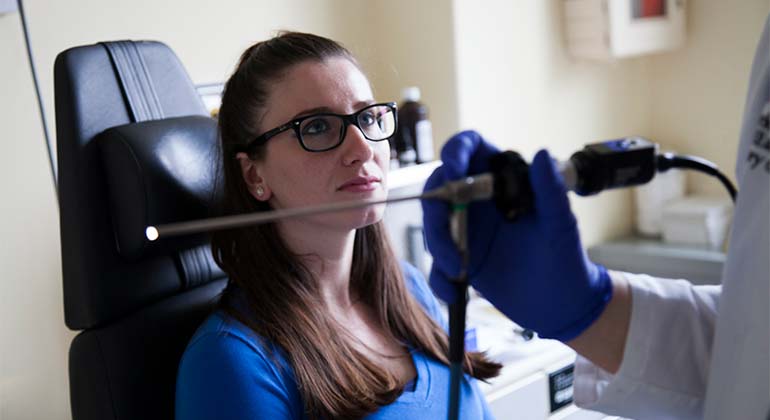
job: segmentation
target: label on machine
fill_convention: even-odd
[[[573,402],[573,388],[574,364],[571,364],[550,374],[549,375],[549,385],[550,411],[553,412]]]

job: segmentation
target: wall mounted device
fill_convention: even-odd
[[[676,49],[684,43],[685,35],[685,0],[563,0],[565,32],[568,50],[573,57],[608,60],[662,52]]]

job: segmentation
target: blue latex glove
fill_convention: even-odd
[[[612,285],[606,269],[589,261],[581,244],[576,219],[571,211],[566,189],[547,151],[540,150],[530,166],[530,179],[534,195],[534,211],[511,223],[504,219],[491,200],[471,203],[468,210],[469,281],[483,296],[508,317],[523,327],[533,329],[542,337],[567,341],[576,337],[598,318],[612,295]],[[423,200],[424,226],[428,247],[434,258],[429,281],[435,293],[446,302],[453,302],[456,298],[450,279],[455,278],[460,270],[460,259],[449,230],[450,204],[437,200]],[[499,151],[474,131],[464,131],[452,137],[443,148],[441,155],[443,165],[435,170],[426,183],[425,191],[441,186],[444,182],[488,171],[488,159]]]

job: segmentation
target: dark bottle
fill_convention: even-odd
[[[399,154],[397,148],[397,139],[400,134],[398,131],[388,139],[389,144],[390,148],[390,170],[396,169],[400,167]]]
[[[434,157],[432,133],[432,127],[428,117],[428,109],[419,101],[421,97],[419,87],[407,87],[402,92],[403,101],[398,110],[398,129],[395,144],[401,166],[432,161]]]

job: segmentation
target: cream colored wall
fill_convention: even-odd
[[[502,148],[519,151],[529,160],[540,147],[547,147],[555,157],[567,158],[586,143],[615,138],[631,134],[650,135],[651,99],[649,92],[649,64],[644,58],[610,63],[601,63],[571,59],[564,49],[561,1],[524,0],[520,1],[486,0],[482,8],[474,0],[454,0],[454,12],[460,125],[465,128],[474,128]],[[632,211],[629,191],[604,192],[592,198],[572,197],[572,204],[578,218],[585,246],[631,231]]]
[[[343,39],[361,61],[376,88],[375,95],[380,99],[401,102],[401,91],[403,87],[416,86],[421,88],[422,100],[428,107],[434,134],[434,145],[438,151],[442,142],[459,129],[454,50],[454,37],[451,2],[446,0],[343,1],[346,24],[343,29]]]
[[[741,121],[752,60],[764,22],[770,11],[770,0],[756,0],[724,1],[718,0],[693,0],[689,2],[686,46],[678,51],[652,57],[650,68],[652,103],[652,123],[650,132],[653,138],[677,152],[698,155],[717,163],[728,176],[734,180],[735,160]],[[689,176],[688,186],[691,191],[725,195],[720,182],[702,175],[694,174]]]
[[[63,315],[57,205],[38,117],[17,15],[0,16],[0,88],[0,145],[0,191],[2,195],[0,226],[0,353],[0,419],[68,418],[68,399],[66,361],[68,344],[72,336],[63,325]]]

